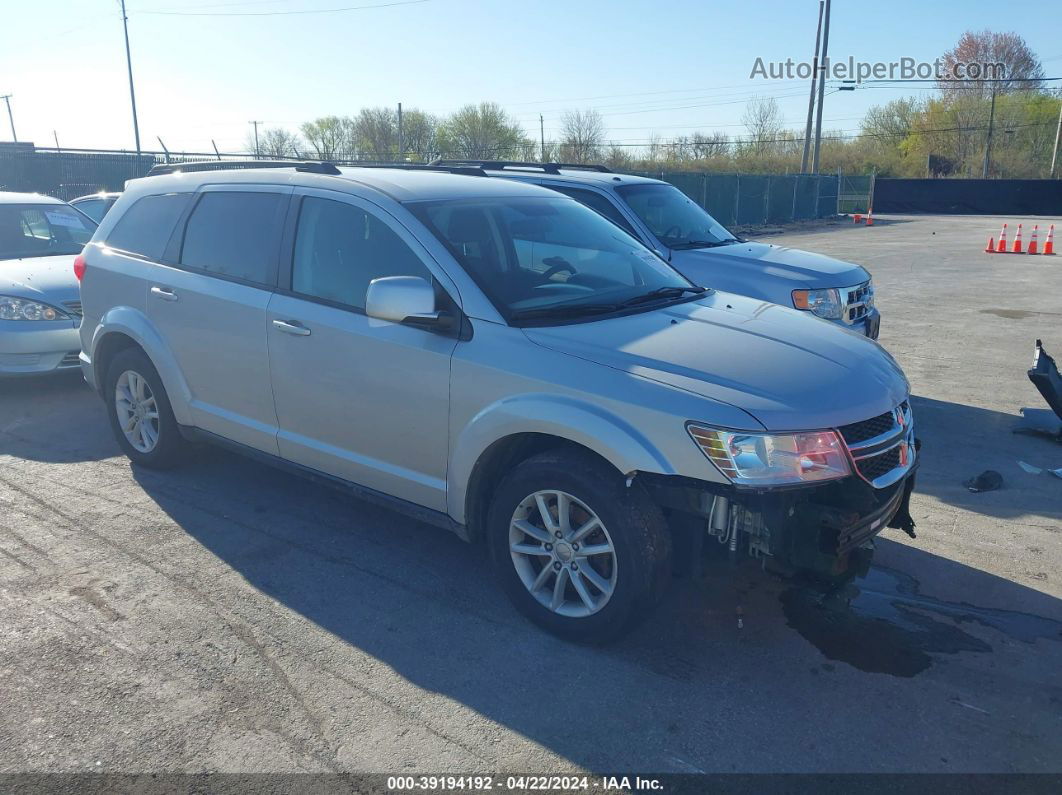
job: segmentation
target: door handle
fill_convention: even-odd
[[[284,333],[296,336],[309,336],[312,331],[297,321],[293,321],[273,320],[272,323],[278,330]]]
[[[172,289],[155,286],[150,287],[150,293],[161,300],[172,302],[178,301],[178,296]]]

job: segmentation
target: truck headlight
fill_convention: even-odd
[[[842,318],[843,308],[839,290],[835,288],[828,289],[796,290],[792,292],[793,306],[797,309],[810,311],[818,317],[835,320]]]
[[[30,300],[16,297],[0,295],[0,320],[49,321],[68,318],[66,314],[51,306]]]
[[[738,485],[765,486],[824,481],[845,477],[851,472],[843,443],[833,431],[772,434],[722,430],[690,423],[686,429],[703,452],[727,478]]]

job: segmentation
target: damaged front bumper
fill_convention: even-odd
[[[916,464],[901,478],[880,489],[853,475],[827,484],[765,490],[742,488],[676,476],[642,475],[642,483],[668,515],[677,546],[689,555],[689,560],[698,561],[713,539],[732,555],[764,559],[764,565],[786,575],[808,575],[831,583],[865,574],[872,554],[871,539],[887,527],[901,529],[913,538],[915,526],[908,507],[915,481]]]

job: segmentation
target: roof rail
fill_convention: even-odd
[[[334,163],[321,161],[247,160],[239,161],[205,160],[155,165],[149,171],[147,176],[153,176],[185,172],[194,172],[224,170],[239,170],[265,168],[293,168],[298,171],[323,174],[337,175],[341,173]]]
[[[598,164],[575,164],[569,163],[516,161],[463,159],[435,159],[429,165],[454,167],[465,166],[477,167],[486,170],[504,170],[508,169],[523,170],[536,169],[548,174],[559,174],[561,169],[584,170],[606,173],[612,173],[608,167]]]
[[[237,161],[205,160],[180,163],[161,164],[152,167],[146,176],[153,176],[185,172],[194,172],[224,170],[238,170],[264,168],[293,168],[297,171],[333,175],[342,174],[335,163],[324,161],[245,160]],[[482,167],[474,164],[459,163],[442,165],[411,163],[350,163],[351,167],[364,168],[419,170],[475,176],[487,176]]]

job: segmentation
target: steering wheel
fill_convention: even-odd
[[[548,280],[557,274],[565,271],[574,275],[578,272],[573,266],[561,257],[551,257],[543,260],[543,263],[551,266],[548,270],[543,273],[543,278]]]

